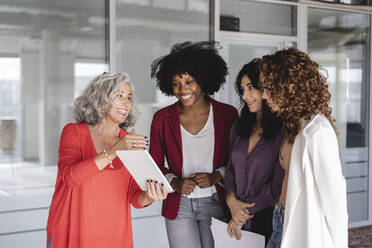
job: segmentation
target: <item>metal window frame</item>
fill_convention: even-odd
[[[116,72],[116,21],[116,0],[105,0],[107,1],[108,11],[108,40],[108,51],[109,71],[112,72]]]
[[[368,101],[369,107],[369,115],[368,119],[369,123],[368,136],[369,137],[368,144],[368,152],[369,156],[368,163],[369,168],[368,173],[369,173],[368,188],[368,219],[364,221],[354,222],[349,224],[349,228],[361,227],[363,226],[372,225],[372,147],[369,146],[372,144],[372,122],[371,124],[372,116],[372,108],[370,104],[372,95],[372,88],[370,85],[372,81],[372,12],[338,7],[325,6],[314,4],[304,3],[288,2],[276,0],[247,0],[252,2],[269,3],[276,4],[297,6],[297,35],[295,36],[270,35],[245,32],[238,32],[220,31],[220,0],[212,0],[214,3],[214,9],[211,8],[211,15],[214,20],[214,25],[210,26],[213,30],[211,38],[219,42],[227,36],[237,40],[246,39],[282,39],[288,42],[297,42],[297,48],[305,52],[308,52],[308,7],[329,10],[340,11],[363,14],[369,15],[370,33],[368,38],[370,43],[369,50],[369,95]]]

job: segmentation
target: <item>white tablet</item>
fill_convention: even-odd
[[[146,180],[150,179],[158,181],[158,183],[163,183],[168,192],[173,192],[172,188],[163,174],[156,164],[147,150],[120,150],[115,152],[124,165],[128,170],[137,183],[143,191],[147,190]]]

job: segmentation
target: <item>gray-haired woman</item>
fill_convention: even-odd
[[[93,80],[81,96],[77,98],[74,104],[74,113],[77,123],[71,123],[65,126],[62,132],[60,140],[57,181],[50,209],[47,227],[48,247],[58,248],[67,247],[71,248],[116,247],[133,247],[130,207],[130,203],[137,208],[145,207],[155,200],[162,200],[166,198],[167,194],[166,190],[155,182],[148,182],[148,190],[143,193],[116,155],[115,150],[126,150],[145,149],[147,142],[144,136],[128,133],[123,128],[133,125],[134,121],[131,111],[133,107],[132,98],[132,91],[127,73],[104,73]]]

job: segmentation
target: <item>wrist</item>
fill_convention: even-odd
[[[227,194],[226,199],[226,201],[229,205],[232,201],[236,200],[236,197],[234,193],[232,192],[231,192]]]
[[[116,158],[116,152],[115,145],[114,145],[110,147],[106,150],[108,157],[108,159],[112,161],[113,160]]]
[[[218,171],[214,171],[213,174],[215,181],[214,179],[214,184],[216,184],[222,180],[222,176],[220,172]]]
[[[142,192],[142,194],[139,200],[139,204],[144,207],[145,206],[146,206],[154,202],[154,199],[150,198],[147,193],[148,192]]]
[[[155,202],[153,201],[155,200],[150,197],[149,196],[146,192],[145,197],[146,195],[146,202],[147,204],[145,205],[148,205],[152,203],[153,202]]]
[[[179,192],[178,187],[179,189],[179,185],[180,179],[179,179],[175,177],[171,180],[170,184],[174,191]]]

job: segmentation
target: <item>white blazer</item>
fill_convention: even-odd
[[[342,171],[339,155],[337,138],[333,128],[327,118],[323,115],[317,114],[309,121],[303,121],[301,130],[296,137],[292,150],[291,156],[286,201],[282,241],[281,248],[346,248],[348,244],[348,221],[346,191],[346,183]]]

